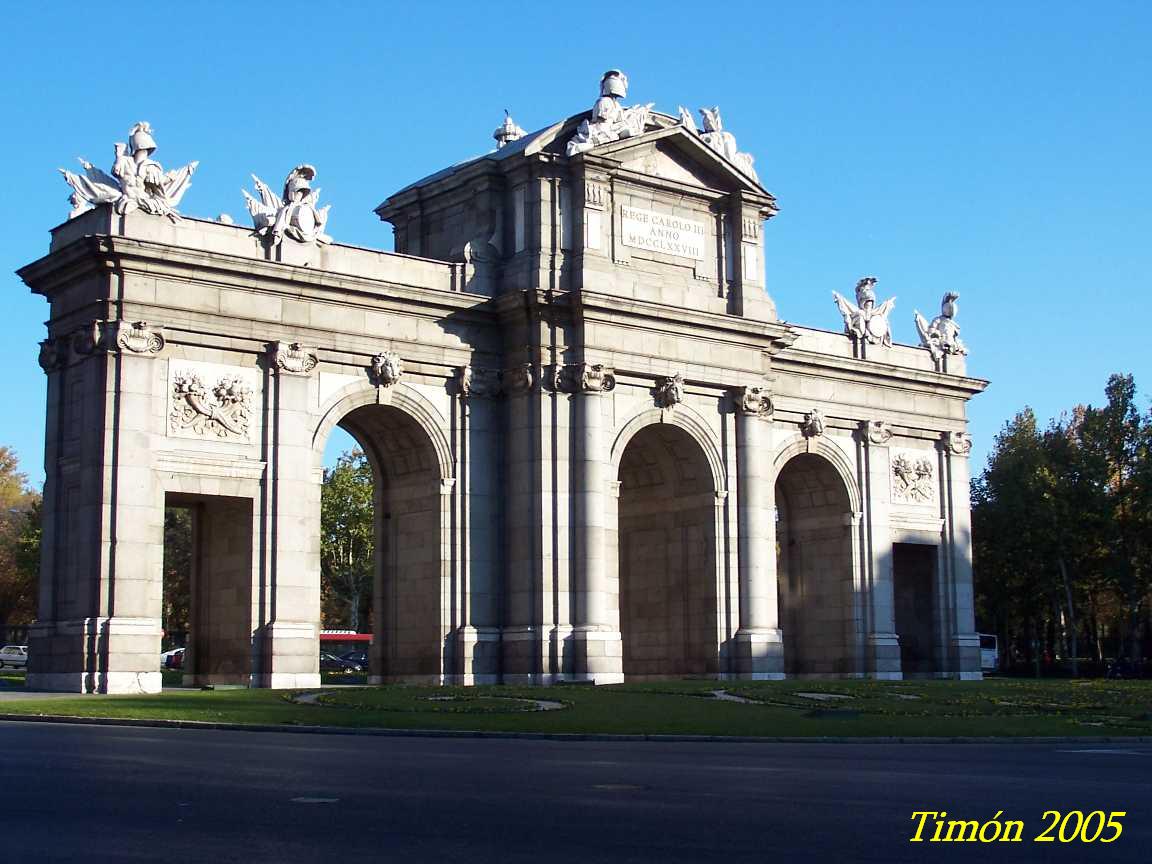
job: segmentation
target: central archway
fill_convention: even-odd
[[[442,520],[441,472],[435,448],[427,432],[415,418],[399,408],[384,404],[369,404],[351,409],[337,424],[353,437],[372,465],[374,486],[374,575],[372,613],[373,642],[369,660],[371,680],[439,681],[444,671],[445,629],[442,613]]]
[[[718,607],[716,563],[716,493],[712,467],[699,443],[685,429],[667,423],[643,427],[628,442],[619,462],[618,551],[620,586],[620,624],[623,647],[623,673],[627,679],[712,674],[719,672]]]

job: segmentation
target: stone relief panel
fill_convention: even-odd
[[[937,501],[937,481],[934,454],[930,452],[913,450],[898,450],[892,452],[891,467],[892,501],[899,504],[932,505]]]
[[[212,440],[249,442],[252,437],[252,416],[255,412],[260,388],[260,372],[254,369],[184,360],[173,360],[168,365],[168,434],[172,437]]]

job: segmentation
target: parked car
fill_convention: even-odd
[[[353,650],[340,655],[340,659],[356,664],[363,669],[367,668],[369,662],[367,652],[363,650]]]
[[[161,667],[164,669],[182,669],[185,648],[177,648],[166,652],[161,655]]]
[[[346,660],[326,652],[322,652],[320,656],[320,670],[334,672],[359,672],[363,669],[360,664]]]
[[[981,668],[983,672],[996,672],[1000,671],[1000,660],[998,648],[998,639],[996,635],[992,634],[982,634],[978,634],[980,642]]]
[[[0,668],[7,666],[18,668],[26,668],[28,657],[28,650],[27,646],[21,645],[7,645],[0,649]]]

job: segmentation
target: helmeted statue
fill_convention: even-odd
[[[934,360],[938,360],[946,354],[965,355],[969,352],[959,336],[960,327],[954,320],[957,310],[958,293],[948,291],[942,299],[941,314],[929,323],[919,312],[915,311],[915,324],[921,340],[921,345],[929,350]]]
[[[619,70],[608,70],[602,77],[600,85],[600,96],[594,104],[590,117],[581,123],[572,139],[568,142],[566,153],[570,156],[584,152],[602,144],[642,134],[649,122],[652,103],[624,108],[619,101],[626,97],[628,83],[626,74]]]
[[[332,238],[324,233],[330,205],[317,208],[320,190],[313,190],[311,183],[315,178],[316,170],[312,165],[304,164],[294,168],[286,178],[282,197],[278,196],[256,175],[252,175],[259,200],[242,189],[257,235],[265,239],[272,245],[278,245],[287,237],[301,243],[330,243]]]
[[[72,204],[71,219],[96,206],[111,204],[120,215],[137,210],[154,215],[165,216],[174,221],[181,219],[176,207],[189,187],[192,176],[199,164],[195,161],[179,169],[165,172],[159,162],[151,158],[157,146],[149,123],[141,121],[130,129],[128,145],[118,142],[114,145],[115,157],[111,176],[83,159],[79,160],[86,172],[81,176],[60,168],[65,179],[74,190],[68,201]]]
[[[870,276],[859,279],[855,291],[858,305],[854,305],[836,291],[832,291],[836,304],[844,319],[844,332],[852,338],[872,344],[880,344],[888,347],[892,345],[891,329],[888,316],[894,307],[895,298],[891,298],[877,307],[874,287],[877,282],[876,278]]]

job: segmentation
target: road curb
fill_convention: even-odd
[[[1152,744],[1152,736],[1071,736],[1055,737],[1033,736],[1005,737],[931,736],[916,737],[846,736],[807,737],[785,736],[731,736],[676,734],[551,733],[545,732],[415,729],[391,729],[375,727],[354,727],[278,724],[241,724],[205,721],[83,717],[67,715],[32,715],[0,713],[0,722],[27,722],[84,725],[256,732],[382,737],[489,739],[613,742],[798,744],[986,744],[1007,745],[1030,744]]]

